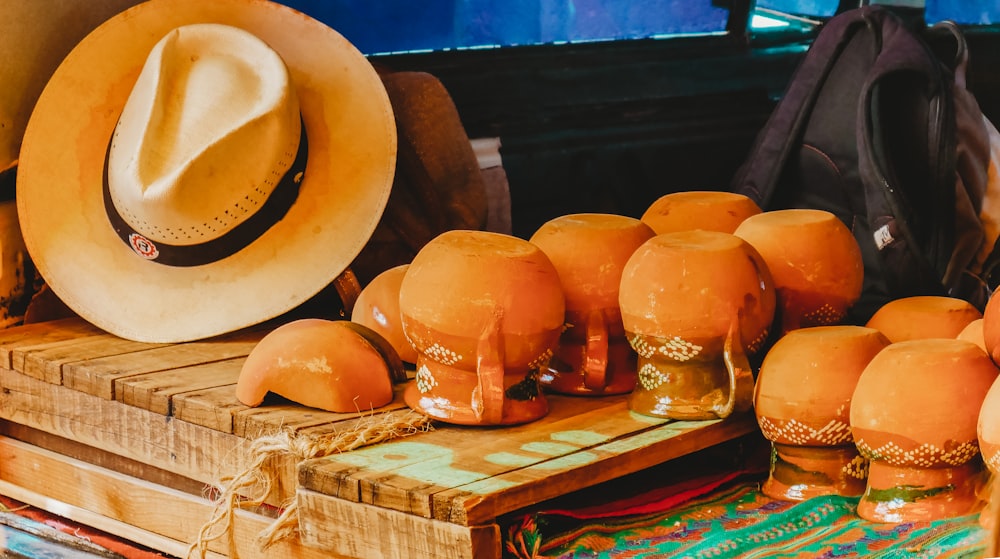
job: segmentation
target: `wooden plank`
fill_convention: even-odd
[[[202,483],[213,483],[222,475],[240,471],[247,465],[244,453],[247,443],[245,439],[130,406],[43,382],[10,370],[0,369],[0,418],[72,440],[146,464],[171,471]],[[281,485],[295,487],[294,479]],[[294,495],[287,494],[280,497],[287,499]]]
[[[282,399],[269,396],[264,405],[253,408],[247,408],[235,411],[233,434],[252,439],[262,435],[273,434],[279,430],[294,433],[305,433],[322,434],[330,431],[330,423],[351,422],[360,416],[364,416],[409,409],[403,399],[404,385],[394,387],[394,400],[383,407],[351,413],[340,413],[305,407]]]
[[[23,346],[12,349],[12,368],[26,375],[54,384],[63,384],[63,366],[68,363],[83,361],[91,358],[112,355],[125,355],[144,350],[167,345],[143,343],[127,340],[108,334],[103,333]]]
[[[171,404],[174,396],[194,390],[200,390],[208,388],[226,387],[234,391],[245,358],[239,358],[165,370],[144,374],[134,375],[116,380],[115,397],[126,404],[164,415],[171,415]]]
[[[647,430],[667,420],[630,414],[627,410],[625,396],[611,396],[598,399],[552,396],[550,400],[550,411],[545,417],[527,424],[501,428],[472,428],[441,424],[430,434],[307,462],[300,469],[300,484],[304,488],[426,517],[435,516],[431,496],[438,492],[494,477],[508,471],[583,451],[590,447]]]
[[[436,493],[432,496],[435,518],[464,525],[472,525],[575,491],[639,471],[757,431],[755,416],[749,413],[730,417],[721,421],[689,421],[670,423],[646,432],[593,447],[581,452],[565,455],[458,487]]]
[[[80,318],[68,318],[41,323],[34,323],[0,330],[0,367],[9,369],[13,368],[13,352],[20,347],[43,344],[56,341],[73,339],[82,336],[103,334],[103,331]]]
[[[37,507],[179,557],[187,556],[186,547],[197,540],[199,530],[211,516],[215,505],[203,498],[167,488],[79,461],[4,437],[0,437],[0,492]],[[246,558],[270,558],[299,557],[310,559],[326,558],[349,559],[343,556],[332,556],[329,551],[307,547],[294,538],[282,541],[264,552],[256,537],[273,522],[272,518],[249,511],[238,511],[234,525],[238,556]],[[221,539],[209,543],[210,551],[221,556],[232,555],[225,540]],[[37,472],[47,472],[43,477]]]
[[[67,364],[63,368],[63,384],[75,390],[107,399],[116,399],[115,382],[133,375],[167,370],[246,356],[265,334],[266,330],[250,329],[207,340],[167,346],[125,355],[110,355]]]
[[[172,415],[177,419],[226,433],[234,433],[234,414],[252,409],[241,403],[236,397],[234,388],[230,386],[220,386],[200,390],[196,390],[174,395],[172,402]]]
[[[170,471],[159,468],[68,439],[12,422],[0,420],[0,434],[36,447],[133,477],[137,477],[149,482],[192,494],[203,495],[208,489],[205,483],[199,482]]]
[[[240,436],[211,429],[115,401],[105,399],[41,381],[10,370],[0,369],[0,418],[103,450],[122,457],[172,472],[202,483],[216,483],[220,477],[243,471],[251,461],[248,451],[251,441]],[[290,406],[282,415],[270,414],[277,423],[268,426],[260,434],[273,434],[282,430],[281,421],[302,421],[302,417],[317,414],[320,419],[313,423],[308,436],[318,437],[325,433],[349,432],[357,426],[358,415],[325,413],[298,406]],[[290,454],[273,459],[271,464],[274,477],[273,494],[267,499],[270,504],[284,503],[293,497],[297,485],[296,458]],[[328,422],[334,414],[337,422]]]
[[[494,523],[473,527],[467,527],[425,518],[362,503],[350,502],[312,491],[300,490],[297,497],[300,538],[304,545],[316,547],[331,553],[367,559],[501,559],[500,527]],[[302,510],[312,511],[310,515],[302,516]]]
[[[0,493],[15,500],[84,525],[126,538],[133,542],[174,557],[184,557],[188,544],[136,527],[70,504],[37,492],[29,490],[0,479]],[[207,551],[204,559],[225,559],[228,555]]]

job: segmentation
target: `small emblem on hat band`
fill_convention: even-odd
[[[111,197],[108,180],[107,157],[105,164],[103,184],[104,205],[110,223],[120,238],[140,257],[165,265],[184,267],[202,265],[217,261],[236,253],[247,246],[284,217],[297,198],[308,158],[308,149],[305,125],[303,121],[298,151],[292,164],[277,184],[271,194],[253,215],[222,236],[203,243],[188,245],[173,245],[165,243],[155,243],[131,227],[119,213]]]
[[[133,233],[128,236],[129,246],[140,256],[149,260],[154,260],[159,256],[159,252],[155,243],[154,243],[145,237],[137,233]]]

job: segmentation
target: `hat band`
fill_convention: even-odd
[[[104,204],[109,221],[117,234],[127,246],[142,258],[169,266],[186,267],[208,264],[235,254],[247,246],[284,217],[297,198],[308,158],[308,149],[305,123],[301,127],[299,147],[293,163],[279,181],[268,198],[255,213],[231,230],[221,236],[205,242],[191,245],[174,245],[154,241],[132,228],[118,212],[111,197],[108,179],[108,157],[105,161],[103,187]]]

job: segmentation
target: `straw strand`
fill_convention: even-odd
[[[210,518],[200,529],[197,540],[189,546],[187,556],[205,558],[210,542],[226,537],[231,558],[238,559],[235,531],[233,525],[237,509],[261,506],[274,487],[275,476],[266,474],[268,465],[281,457],[290,457],[297,464],[306,460],[352,450],[433,429],[430,418],[412,411],[401,418],[391,413],[362,416],[353,428],[319,436],[309,436],[286,431],[262,436],[252,441],[247,453],[249,460],[243,470],[235,475],[222,477],[215,488],[218,492],[213,513]],[[284,539],[297,534],[298,523],[297,506],[293,499],[272,523],[258,535],[258,542],[264,550]]]

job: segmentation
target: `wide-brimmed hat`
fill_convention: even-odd
[[[361,251],[382,215],[392,185],[396,151],[396,132],[391,106],[378,74],[362,54],[333,29],[291,8],[262,0],[149,0],[108,20],[81,41],[57,68],[38,100],[27,126],[20,155],[16,194],[24,241],[44,280],[71,309],[107,332],[138,341],[177,342],[205,338],[262,322],[299,306],[329,285]]]

